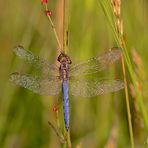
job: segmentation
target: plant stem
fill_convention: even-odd
[[[124,58],[125,58],[128,69],[131,70],[132,68],[129,56],[128,55],[127,51],[124,45],[125,45],[123,38],[123,33],[120,15],[120,5],[121,1],[119,0],[113,0],[112,6],[110,0],[100,0],[100,3],[106,16],[113,31],[115,39],[119,47],[122,47],[123,51]],[[125,95],[127,111],[128,119],[129,129],[130,135],[131,147],[134,148],[134,143],[133,132],[131,119],[131,115],[129,101],[128,90],[127,86],[126,73],[125,65],[123,57],[122,58],[122,68],[124,80],[125,86]],[[135,72],[131,71],[131,77],[133,77],[132,73],[134,73]]]
[[[119,38],[121,47],[125,50],[123,46],[122,40],[123,36],[123,28],[121,20],[121,16],[120,13],[121,15],[120,9],[121,11],[121,1],[119,0],[112,0],[112,4],[111,6],[114,18],[115,25],[115,29],[117,33],[118,37]],[[123,77],[125,85],[125,98],[126,102],[127,114],[128,118],[129,130],[130,135],[131,147],[134,148],[134,141],[133,130],[131,118],[131,114],[129,100],[128,90],[127,85],[126,72],[124,60],[123,55],[121,60],[122,64],[122,67]]]
[[[55,28],[55,26],[50,15],[47,15],[47,17],[50,22],[52,28],[57,42],[59,47],[60,53],[62,51],[62,47],[58,36],[57,32]],[[45,4],[45,10],[48,11],[49,11],[47,4]]]
[[[68,38],[68,16],[69,10],[68,12],[69,5],[68,0],[63,0],[64,5],[63,6],[63,13],[64,11],[63,15],[64,13],[63,18],[63,49],[65,53],[67,52],[69,44],[68,41],[69,43]],[[67,131],[66,132],[67,140],[68,148],[71,148],[72,147],[71,142],[70,133],[70,129]]]
[[[56,114],[56,120],[58,129],[61,130],[60,126],[59,115],[59,111],[57,109]]]
[[[128,90],[127,86],[126,73],[124,59],[122,55],[122,68],[124,80],[125,86],[125,90],[124,88],[125,92],[126,105],[127,109],[128,121],[129,127],[130,137],[131,143],[131,147],[134,148],[134,141],[133,130],[131,118],[131,114],[129,100]]]
[[[68,0],[64,0],[63,3],[64,1],[64,9],[63,7],[64,11],[63,9],[64,14],[63,19],[63,49],[65,53],[68,49],[68,45],[69,47],[68,43],[69,45],[68,41],[69,43],[68,38],[68,18],[69,20],[68,15],[69,12],[68,11],[69,5]]]
[[[70,136],[70,130],[68,130],[67,133],[67,138],[68,148],[72,148]]]

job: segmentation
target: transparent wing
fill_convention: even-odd
[[[24,49],[24,47],[19,45],[20,46],[18,46],[15,48],[13,50],[16,55],[21,58],[32,64],[36,69],[40,69],[43,73],[43,74],[50,75],[57,74],[58,72],[58,67],[55,65],[50,65],[48,61],[45,60],[38,57],[39,56],[34,56],[32,52],[29,51]]]
[[[97,73],[95,72],[101,71],[105,69],[110,65],[114,63],[116,61],[121,57],[122,53],[121,49],[119,48],[114,47],[114,48],[109,49],[109,51],[100,56],[96,57],[97,58],[92,58],[88,60],[75,65],[72,67],[71,67],[70,71],[72,76],[74,75],[78,76],[92,73]]]
[[[117,80],[110,79],[94,80],[84,80],[80,79],[82,80],[74,80],[76,81],[71,80],[70,85],[70,92],[73,96],[90,97],[96,96],[112,92],[120,91],[119,90],[124,88],[124,82],[122,80],[116,79]]]
[[[61,89],[61,84],[60,80],[56,78],[46,79],[42,79],[38,77],[32,77],[28,75],[21,74],[17,72],[13,73],[12,73],[10,77],[10,80],[13,82],[17,85],[21,86],[30,90],[34,92],[35,93],[37,93],[43,95],[49,95],[51,96],[59,94],[59,93]]]

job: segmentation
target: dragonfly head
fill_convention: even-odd
[[[15,72],[11,74],[10,77],[10,81],[18,83],[16,82],[18,82],[20,77],[20,73],[19,72]]]
[[[61,64],[64,63],[71,64],[72,62],[69,56],[68,57],[65,53],[61,52],[61,53],[58,57],[57,62],[58,60]]]
[[[20,57],[24,57],[26,55],[26,51],[23,46],[19,45],[13,49],[13,51],[16,55]]]

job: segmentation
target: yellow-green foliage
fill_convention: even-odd
[[[40,96],[13,84],[9,80],[10,73],[17,71],[24,73],[28,73],[33,72],[29,64],[19,59],[12,53],[12,49],[19,44],[23,45],[26,49],[31,50],[34,54],[49,60],[50,63],[55,63],[57,56],[57,43],[52,29],[44,13],[44,9],[40,1],[30,0],[6,0],[8,1],[1,0],[0,3],[0,64],[0,148],[45,148],[49,147],[53,148],[57,148],[61,145],[57,136],[49,126],[48,121],[52,122],[56,127],[56,116],[52,109],[57,100],[60,96],[54,97]],[[105,95],[90,99],[73,98],[70,94],[70,117],[71,139],[73,147],[103,148],[104,146],[108,147],[111,144],[120,148],[130,147],[130,139],[124,90],[114,93]],[[126,74],[131,110],[131,115],[133,127],[134,141],[136,145],[141,148],[147,146],[148,142],[147,123],[146,109],[148,106],[148,102],[146,98],[148,97],[147,89],[147,75],[148,69],[146,64],[148,56],[148,18],[148,4],[147,0],[124,0],[121,4],[121,13],[124,30],[124,36],[126,44],[128,58],[130,58],[131,64],[126,66]],[[115,37],[115,33],[107,17],[106,12],[111,16],[109,6],[103,7],[100,3],[101,0],[71,0],[70,3],[68,18],[69,18],[69,48],[67,53],[71,58],[73,63],[85,60],[98,55],[109,48],[119,45]],[[96,77],[115,77],[123,79],[121,60],[107,70],[96,75]],[[50,0],[48,5],[52,12],[52,18],[57,29],[62,16],[58,12],[62,9],[59,1]],[[143,69],[138,70],[138,66],[133,59],[132,53],[133,47],[137,52],[141,60],[142,66],[140,65]],[[141,96],[134,96],[134,89],[131,89],[132,81],[135,81],[135,86],[138,82],[138,94]],[[63,117],[62,106],[60,106],[59,114],[60,118],[60,122],[63,128]],[[135,99],[139,98],[143,100],[142,105]],[[129,62],[127,58],[124,63]],[[33,74],[37,74],[35,71]]]

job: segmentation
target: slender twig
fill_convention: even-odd
[[[129,98],[127,84],[126,75],[125,64],[123,56],[122,57],[122,68],[124,80],[125,85],[125,89],[123,90],[125,90],[125,94],[126,104],[128,117],[129,131],[130,133],[131,147],[134,148],[134,141],[133,130],[131,118],[131,113],[130,109]]]
[[[52,28],[57,42],[59,47],[60,53],[62,51],[62,47],[57,33],[56,29],[51,17],[51,12],[49,11],[47,3],[44,4],[45,8],[45,12],[50,23]]]
[[[57,129],[56,129],[50,121],[48,121],[49,126],[51,127],[58,137],[61,143],[64,144],[66,142],[64,137],[62,133]]]

